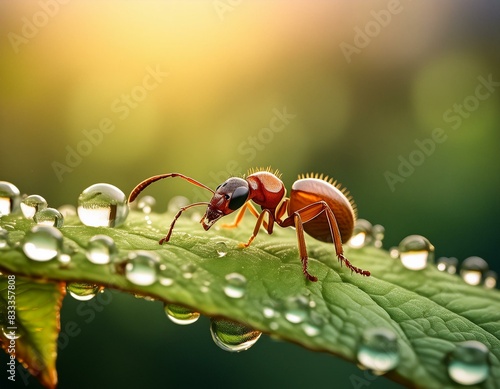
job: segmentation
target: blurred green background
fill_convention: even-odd
[[[157,173],[182,172],[214,187],[230,175],[241,175],[254,166],[271,166],[280,170],[288,188],[300,172],[320,172],[332,176],[347,186],[358,204],[359,216],[386,227],[385,247],[395,246],[408,234],[424,234],[436,247],[436,256],[455,256],[461,261],[471,255],[481,256],[499,273],[498,251],[500,118],[500,3],[493,1],[373,1],[369,2],[311,1],[105,1],[100,2],[43,0],[0,2],[0,179],[15,183],[23,193],[43,195],[52,207],[76,202],[80,192],[92,183],[109,182],[127,193],[141,180]],[[353,365],[263,337],[253,349],[237,355],[227,354],[212,344],[206,318],[185,329],[168,322],[159,303],[151,303],[107,291],[113,299],[89,323],[76,311],[80,303],[66,298],[61,324],[76,321],[81,331],[59,354],[60,388],[189,387],[352,387],[352,375],[363,377],[363,373]],[[164,211],[170,198],[178,193],[196,201],[206,194],[176,180],[155,185],[147,192],[158,199],[157,210]],[[429,144],[436,128],[442,129],[442,143]],[[378,377],[369,387],[388,387],[388,381]],[[427,145],[426,154],[419,150],[418,143]],[[39,387],[30,379],[29,387]]]

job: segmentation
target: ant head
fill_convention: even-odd
[[[222,184],[218,186],[207,208],[206,212],[201,221],[202,225],[206,231],[219,219],[223,216],[227,215],[240,208],[248,200],[249,194],[249,186],[247,181],[241,178],[234,177],[228,179]]]

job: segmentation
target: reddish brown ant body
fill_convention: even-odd
[[[293,184],[290,197],[286,197],[286,189],[276,172],[272,173],[268,170],[253,171],[245,178],[234,177],[230,178],[213,190],[198,181],[179,173],[168,173],[151,177],[138,184],[131,192],[128,201],[133,202],[146,187],[159,180],[171,177],[179,177],[194,185],[208,190],[214,195],[209,202],[198,202],[180,208],[173,220],[166,236],[158,242],[162,244],[169,241],[176,221],[184,211],[192,207],[206,205],[207,209],[200,222],[206,231],[220,218],[239,209],[234,222],[224,227],[236,227],[241,221],[247,208],[257,219],[254,230],[248,241],[240,245],[247,247],[251,244],[262,226],[271,234],[275,223],[282,227],[295,227],[297,234],[299,250],[304,274],[310,281],[317,281],[317,278],[308,272],[308,258],[304,232],[321,241],[333,242],[338,259],[354,272],[367,276],[371,273],[353,266],[344,255],[342,244],[348,241],[353,232],[356,215],[354,202],[338,185],[322,175],[303,175]],[[257,210],[250,200],[261,206],[261,213]]]

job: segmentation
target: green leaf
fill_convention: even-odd
[[[132,212],[124,226],[112,229],[82,226],[78,220],[69,218],[61,230],[64,236],[64,245],[74,251],[69,264],[65,265],[55,260],[40,264],[27,259],[19,248],[0,252],[0,270],[37,279],[94,283],[188,307],[210,317],[222,317],[245,324],[253,328],[299,344],[312,350],[328,352],[356,363],[359,342],[365,329],[380,327],[389,328],[397,335],[400,359],[395,369],[386,374],[390,378],[413,387],[438,388],[459,386],[448,377],[446,362],[448,354],[455,349],[457,343],[466,340],[478,340],[489,348],[490,373],[481,388],[500,388],[500,295],[498,291],[467,285],[457,276],[444,273],[431,266],[421,271],[408,270],[382,250],[372,247],[356,250],[346,248],[346,255],[355,266],[371,271],[372,277],[362,277],[339,265],[332,245],[307,238],[310,261],[309,272],[320,279],[315,283],[307,281],[302,273],[294,230],[276,228],[271,237],[261,232],[249,248],[238,248],[238,243],[249,239],[255,220],[248,216],[239,228],[229,229],[214,227],[208,232],[187,216],[180,219],[170,242],[162,247],[157,242],[166,232],[173,216]],[[127,280],[123,273],[129,251],[146,250],[157,254],[163,269],[157,282],[148,286],[137,285]],[[119,250],[113,265],[96,265],[86,260],[85,251],[89,239],[96,234],[105,234],[113,238]],[[9,236],[14,246],[34,223],[10,216],[1,220],[12,229]],[[226,278],[232,272],[245,277],[245,284],[231,285]],[[221,245],[225,245],[227,253],[220,257]]]
[[[0,333],[0,341],[2,348],[19,359],[32,375],[36,376],[43,385],[49,388],[55,388],[57,384],[57,374],[55,365],[57,352],[57,340],[60,328],[59,314],[62,300],[65,294],[64,283],[52,283],[36,282],[15,276],[10,276],[8,280],[5,276],[0,278],[0,306],[1,310],[0,325],[3,329]],[[10,304],[15,307],[15,319],[9,319],[7,308]]]

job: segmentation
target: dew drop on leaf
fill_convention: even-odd
[[[24,217],[28,219],[33,219],[36,213],[42,210],[47,208],[48,205],[46,200],[42,196],[34,194],[35,195],[30,195],[26,197],[21,201],[20,205],[21,211]]]
[[[59,212],[66,218],[67,217],[77,216],[77,212],[76,207],[70,204],[66,204],[59,207],[58,208]]]
[[[78,207],[77,211],[81,222],[87,226],[98,227],[117,227],[125,222],[129,212],[126,195],[119,189],[112,185],[104,183],[98,183],[86,188],[80,195],[78,201]]]
[[[462,278],[467,284],[472,285],[479,285],[483,280],[484,275],[485,275],[489,268],[488,263],[483,259],[476,256],[472,256],[465,259],[462,263],[460,267],[460,274]]]
[[[67,284],[67,289],[70,295],[77,300],[82,301],[87,301],[92,299],[99,291],[99,285],[94,284],[90,283],[78,282],[72,282]]]
[[[399,245],[398,252],[399,250],[399,257],[403,265],[410,270],[421,270],[427,267],[428,264],[433,262],[434,256],[434,247],[425,237],[418,235],[410,235],[402,240]]]
[[[21,197],[19,189],[16,186],[9,182],[4,181],[0,181],[0,217],[14,212],[18,209]]]
[[[497,281],[497,273],[494,271],[489,271],[485,274],[484,281],[484,286],[489,289],[493,289],[496,287]]]
[[[4,229],[0,228],[0,250],[4,250],[9,248],[8,231]]]
[[[60,252],[62,245],[63,237],[60,231],[54,227],[42,225],[36,225],[25,236],[23,243],[23,250],[26,256],[31,259],[37,261],[47,261],[56,257]]]
[[[358,219],[355,224],[352,236],[348,242],[348,245],[353,248],[361,248],[366,246],[371,243],[372,239],[372,224],[368,221],[364,219]]]
[[[466,385],[473,385],[481,383],[488,377],[490,368],[488,360],[489,352],[487,346],[477,341],[472,340],[463,342],[457,344],[455,349],[449,354],[447,359],[448,363],[448,374],[452,380],[459,384]]]
[[[224,242],[220,241],[215,244],[215,247],[218,257],[222,257],[226,256],[228,251],[227,246]]]
[[[156,254],[148,251],[141,251],[130,252],[128,256],[128,262],[125,268],[125,277],[131,282],[137,285],[146,286],[151,285],[157,281],[158,275],[158,258]]]
[[[188,325],[193,323],[197,321],[200,317],[200,313],[199,313],[181,305],[173,304],[165,304],[164,310],[168,318],[173,322],[180,325]]]
[[[156,203],[156,199],[152,196],[147,195],[140,198],[137,204],[137,208],[143,212],[145,214],[149,214],[152,212],[152,208],[154,207]]]
[[[46,225],[52,226],[58,228],[62,227],[64,223],[64,218],[60,212],[56,209],[52,208],[45,208],[36,212],[33,219],[37,224]]]
[[[238,352],[246,350],[255,344],[260,337],[262,333],[252,328],[245,325],[224,319],[217,319],[213,318],[211,321],[210,331],[215,344],[225,351],[234,352]]]
[[[457,270],[458,265],[458,261],[457,258],[453,257],[447,258],[449,257],[441,257],[437,260],[436,265],[437,269],[440,271],[446,272],[450,274],[455,274]]]
[[[186,263],[181,266],[182,276],[186,279],[192,279],[197,269],[195,264],[191,263]]]
[[[371,371],[377,375],[383,374],[390,370],[394,369],[398,364],[400,359],[397,339],[396,335],[393,331],[386,328],[372,328],[364,331],[358,347],[357,358],[362,367]]]
[[[301,323],[308,317],[308,313],[310,308],[310,303],[309,299],[305,296],[300,295],[288,298],[285,303],[284,309],[285,309],[284,313],[285,319],[291,323],[296,324]]]
[[[225,278],[226,283],[223,289],[225,294],[229,297],[235,299],[243,297],[245,293],[246,289],[247,279],[241,274],[235,272],[226,275]]]
[[[20,338],[21,336],[20,332],[17,331],[18,327],[17,323],[13,323],[13,325],[12,326],[8,325],[2,326],[1,329],[3,334],[7,339],[12,340],[16,340]]]
[[[113,256],[117,253],[117,249],[114,241],[110,236],[99,234],[101,235],[96,235],[91,238],[87,246],[86,255],[87,259],[91,262],[98,265],[111,263],[110,262]]]

